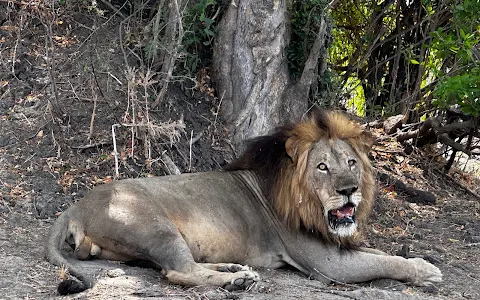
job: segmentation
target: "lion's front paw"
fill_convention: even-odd
[[[411,281],[412,284],[419,286],[426,286],[434,284],[442,281],[442,274],[439,268],[421,258],[413,258],[407,260],[414,266],[415,272],[414,276]]]
[[[232,278],[230,283],[226,284],[223,288],[229,291],[237,290],[241,290],[249,288],[253,283],[259,280],[259,274],[253,271],[239,271],[233,274],[238,275],[233,278]]]

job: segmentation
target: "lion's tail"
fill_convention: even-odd
[[[75,276],[80,282],[72,279],[65,280],[60,283],[57,289],[60,295],[64,295],[78,293],[92,287],[94,283],[94,280],[88,276],[83,274],[75,267],[73,262],[67,260],[61,253],[61,249],[65,241],[68,228],[69,217],[69,213],[68,211],[61,214],[54,223],[50,231],[46,248],[46,256],[49,262],[60,267],[66,267],[71,275]]]

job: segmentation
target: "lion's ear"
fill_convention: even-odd
[[[296,154],[296,141],[294,137],[289,137],[285,143],[285,148],[287,153],[290,157],[290,158],[294,159],[294,158]]]
[[[374,139],[373,135],[369,132],[364,130],[360,135],[360,145],[365,153],[368,153],[371,149],[374,143]]]

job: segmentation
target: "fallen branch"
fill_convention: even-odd
[[[102,142],[93,143],[85,145],[73,146],[71,146],[72,149],[85,150],[91,148],[92,148],[109,145],[114,143],[111,141],[100,141]]]
[[[161,160],[166,167],[167,172],[171,175],[178,175],[182,173],[170,157],[166,154],[168,152],[165,150],[164,149],[161,153]]]
[[[420,128],[406,132],[400,133],[396,136],[397,142],[403,142],[412,138],[416,139],[430,135],[435,136],[437,141],[445,145],[449,146],[458,151],[464,152],[468,155],[471,155],[470,151],[465,147],[459,143],[454,141],[449,135],[451,133],[458,130],[470,130],[474,125],[473,121],[468,121],[459,123],[455,123],[444,125],[441,124],[439,120],[435,117],[430,117],[424,121]]]

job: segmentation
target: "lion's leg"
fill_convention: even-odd
[[[166,276],[169,281],[177,284],[194,286],[199,285],[213,285],[220,286],[228,290],[232,290],[245,289],[258,279],[258,274],[243,266],[235,264],[201,264],[195,262],[185,241],[179,236],[171,245],[171,254],[159,253],[151,256],[151,260],[161,266],[164,270]],[[167,259],[169,263],[161,263]],[[162,243],[165,245],[165,241]]]
[[[130,235],[128,239],[124,241],[123,247],[134,251],[139,254],[137,258],[146,259],[161,267],[168,280],[173,283],[192,286],[199,285],[214,285],[223,287],[230,290],[247,288],[253,282],[258,280],[258,274],[250,270],[239,270],[236,272],[221,272],[222,267],[218,265],[217,270],[212,270],[201,264],[196,263],[190,250],[185,240],[174,224],[166,217],[162,218],[156,215],[157,222],[150,224],[149,230],[141,231],[134,228],[133,230],[128,226],[116,229],[125,232],[136,232],[136,235]],[[225,270],[227,270],[228,264],[224,264]],[[232,263],[231,269],[236,270]],[[155,219],[150,217],[144,219]],[[211,267],[214,268],[212,263]]]
[[[183,272],[172,270],[166,272],[166,276],[170,282],[178,284],[194,286],[199,285],[214,285],[221,286],[228,290],[232,290],[245,289],[253,283],[258,280],[258,275],[254,272],[249,270],[247,271],[239,271],[232,273],[228,272],[216,271],[202,267],[201,264],[197,264],[198,268],[188,272]]]
[[[91,258],[95,258],[107,260],[124,261],[128,261],[132,259],[132,257],[121,254],[105,249],[100,248],[99,246],[92,242],[92,241],[89,237],[84,235],[83,240],[76,247],[74,253],[76,258],[81,260],[85,260]]]
[[[333,281],[348,283],[363,282],[376,279],[393,279],[408,282],[415,285],[424,286],[434,284],[442,281],[442,273],[437,267],[426,261],[420,258],[406,259],[398,256],[380,255],[367,252],[357,251],[353,251],[346,253],[340,253],[335,249],[329,249],[329,251],[325,252],[323,257],[318,257],[318,261],[312,261],[310,267],[315,267],[312,276],[321,280],[327,279]]]
[[[228,272],[232,273],[242,271],[247,271],[251,270],[251,268],[245,265],[236,264],[232,263],[200,263],[201,266],[208,269],[221,272]]]
[[[71,220],[68,225],[66,239],[67,243],[71,245],[74,250],[74,254],[77,259],[84,260],[97,255],[102,251],[99,246],[93,243],[91,239],[85,235],[84,227],[81,223],[76,220]]]
[[[104,249],[101,249],[95,257],[100,259],[107,260],[122,261],[124,262],[129,261],[132,259],[131,257],[108,250]]]

